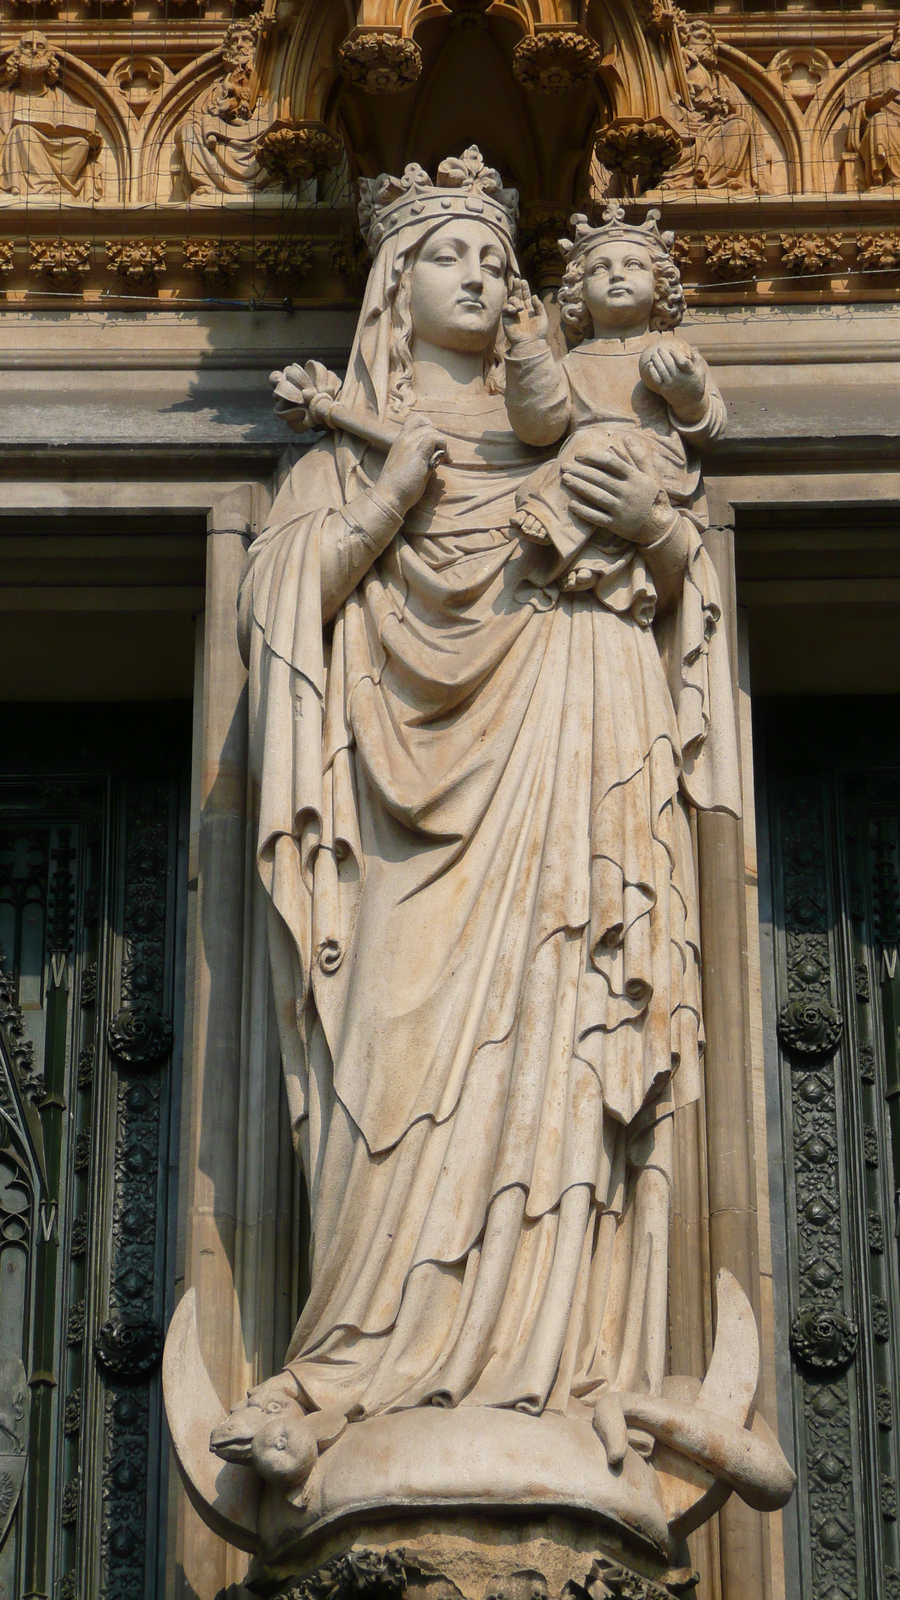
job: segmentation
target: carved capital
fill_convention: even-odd
[[[296,186],[337,167],[343,158],[343,146],[340,136],[320,123],[281,120],[276,122],[260,136],[256,144],[257,155],[260,163],[271,176],[290,186]]]
[[[29,245],[29,272],[49,278],[52,283],[59,285],[76,285],[78,278],[89,274],[91,243],[71,240],[54,240],[50,241],[31,241]],[[82,1004],[91,1003],[83,997],[88,973],[84,973],[82,990]]]
[[[829,1307],[813,1306],[801,1311],[793,1320],[790,1335],[790,1347],[796,1361],[818,1376],[833,1376],[845,1370],[852,1362],[858,1349],[859,1333],[856,1322],[838,1310]]]
[[[841,250],[842,238],[840,234],[809,234],[795,235],[781,234],[782,263],[790,273],[799,275],[810,274],[820,274],[841,265]]]
[[[599,45],[578,27],[539,26],[537,31],[520,40],[513,53],[513,68],[518,81],[527,89],[544,93],[568,91],[592,78],[602,60]]]
[[[164,243],[145,240],[121,241],[106,241],[107,270],[114,273],[129,286],[154,286],[166,269],[166,247]]]
[[[340,70],[347,81],[373,95],[398,93],[407,89],[418,80],[422,69],[422,55],[418,45],[412,38],[404,38],[398,29],[373,27],[356,29],[341,45],[338,56]]]

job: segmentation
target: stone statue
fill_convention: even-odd
[[[258,160],[255,142],[273,120],[264,102],[254,96],[253,73],[261,28],[257,18],[230,24],[223,43],[222,57],[226,70],[198,99],[175,129],[174,142],[182,163],[189,198],[220,200],[223,194],[240,196],[280,187],[278,179],[271,176]]]
[[[900,22],[895,29],[888,58],[848,84],[847,98],[850,109],[850,120],[847,132],[844,161],[857,169],[857,187],[864,190],[889,186],[900,182]]]
[[[684,155],[662,180],[666,188],[682,191],[694,188],[749,193],[769,193],[771,183],[760,123],[745,95],[718,69],[718,43],[713,27],[705,20],[683,19],[678,23],[678,45],[683,57],[690,104],[682,108],[680,130],[685,142]]]
[[[260,794],[258,861],[268,900],[271,967],[294,1132],[312,1212],[311,1290],[281,1371],[212,1429],[218,1477],[196,1457],[198,1397],[209,1392],[184,1302],[170,1333],[165,1384],[177,1452],[198,1498],[269,1561],[288,1561],[329,1517],[484,1504],[580,1508],[622,1526],[646,1541],[668,1572],[686,1534],[734,1487],[758,1504],[783,1503],[793,1478],[771,1435],[751,1431],[759,1362],[752,1312],[733,1278],[720,1282],[718,1348],[704,1386],[666,1377],[668,1241],[675,1107],[697,1098],[702,1040],[699,947],[689,806],[739,808],[732,693],[714,569],[701,540],[706,511],[693,443],[722,429],[722,402],[698,356],[650,330],[676,321],[682,302],[668,237],[610,212],[604,228],[579,223],[567,273],[569,324],[582,345],[560,375],[514,255],[516,199],[474,149],[441,164],[434,185],[419,167],[363,185],[362,223],[374,259],[344,384],[321,369],[287,369],[278,393],[297,393],[297,423],[331,428],[294,468],[246,562],[239,623],[250,674],[252,759]],[[579,451],[556,472],[544,447],[586,420]],[[235,1473],[264,1486],[260,1510],[238,1514]]]
[[[59,85],[60,59],[43,34],[33,31],[23,35],[4,62],[5,87],[0,90],[0,135],[3,141],[0,156],[0,187],[5,193],[18,197],[30,195],[88,201],[101,198],[102,175],[96,159],[102,145],[95,110],[78,102]]]

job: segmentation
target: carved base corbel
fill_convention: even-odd
[[[354,1546],[311,1571],[274,1581],[263,1577],[251,1578],[245,1586],[264,1600],[558,1600],[663,1600],[680,1600],[694,1592],[700,1575],[690,1567],[668,1568],[652,1575],[622,1561],[621,1552],[615,1557],[600,1553],[592,1559],[569,1550],[571,1575],[559,1585],[559,1571],[549,1577],[542,1569],[527,1566],[497,1571],[479,1580],[472,1566],[464,1573],[450,1564],[450,1571],[423,1559],[414,1548],[377,1549]],[[509,1547],[522,1559],[536,1552],[516,1544]],[[529,1525],[527,1534],[537,1531]]]

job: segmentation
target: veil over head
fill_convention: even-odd
[[[413,195],[427,193],[431,203],[421,205],[421,215],[414,215],[417,200],[412,198],[405,213],[408,220],[391,230],[368,227],[368,237],[374,256],[341,392],[341,402],[353,410],[374,412],[382,421],[387,417],[390,397],[391,345],[394,332],[393,308],[405,269],[428,238],[456,219],[476,220],[492,230],[503,247],[509,276],[520,275],[511,233],[519,196],[515,190],[501,189],[502,203],[481,204],[478,192],[486,174],[499,185],[499,175],[484,166],[480,154],[473,146],[459,161],[452,158],[441,165],[437,179],[444,187],[433,186],[421,168],[410,167],[402,180],[389,179],[385,174],[368,185],[359,209],[362,226],[372,214],[372,196],[387,184],[405,188]],[[371,483],[362,462],[368,446],[348,434],[336,435],[336,463],[347,498]],[[448,175],[456,180],[453,187],[447,186]],[[434,201],[442,207],[436,214]]]

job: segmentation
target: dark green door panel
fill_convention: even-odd
[[[164,1593],[165,1466],[158,1368],[174,1273],[171,1239],[180,1057],[188,722],[183,705],[7,709],[0,713],[0,943],[4,949],[0,991],[0,1596],[3,1600],[140,1599]],[[17,1371],[27,1386],[24,1406],[15,1394]],[[3,1502],[16,1500],[4,1534]],[[18,1446],[2,1429],[7,1410]]]

